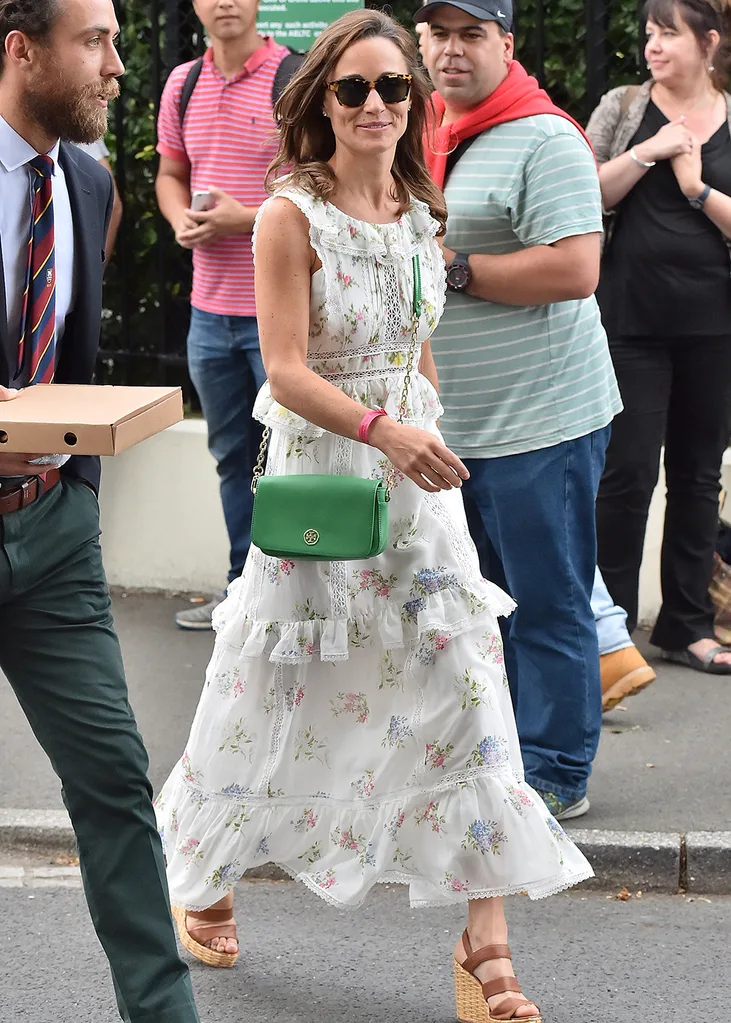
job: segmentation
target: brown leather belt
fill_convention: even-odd
[[[60,471],[54,468],[45,473],[45,478],[35,475],[19,486],[7,491],[0,490],[0,515],[8,514],[25,508],[55,486],[60,480]]]

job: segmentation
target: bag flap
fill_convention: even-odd
[[[384,488],[380,481],[347,476],[312,475],[262,476],[257,485],[252,522],[252,542],[266,553],[275,556],[283,552],[299,557],[323,560],[356,559],[369,557],[378,534],[377,530],[379,490],[384,497]]]

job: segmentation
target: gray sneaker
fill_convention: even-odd
[[[212,616],[215,609],[226,597],[225,591],[216,591],[209,603],[197,605],[190,609],[176,613],[174,620],[176,625],[181,629],[188,630],[210,631],[212,627]]]
[[[535,790],[542,798],[552,816],[558,821],[573,819],[584,815],[590,808],[590,803],[587,797],[583,797],[576,801],[567,800],[562,798],[551,792],[540,790]]]

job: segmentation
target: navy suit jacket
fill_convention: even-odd
[[[100,337],[102,309],[102,281],[106,232],[113,205],[113,185],[108,171],[89,156],[68,143],[61,143],[59,158],[67,183],[74,227],[76,298],[74,306],[66,318],[63,338],[57,356],[55,381],[59,383],[92,383]],[[17,359],[17,340],[9,338],[2,254],[0,246],[0,384],[10,387]],[[100,475],[100,459],[87,456],[73,456],[61,470],[64,475],[85,480],[98,490]]]

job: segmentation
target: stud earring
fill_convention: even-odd
[[[707,69],[708,71],[708,73],[713,73],[715,70],[715,66],[712,64],[710,64]]]
[[[325,110],[323,108],[322,115],[326,118],[329,116]]]

